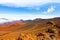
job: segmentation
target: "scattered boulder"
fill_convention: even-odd
[[[53,32],[55,31],[50,28],[48,28],[46,32],[51,33],[55,33]]]
[[[44,34],[40,33],[36,36],[44,36]]]

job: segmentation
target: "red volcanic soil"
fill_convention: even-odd
[[[24,22],[17,22],[13,24],[5,24],[7,25],[0,26],[0,31],[5,31],[12,30],[23,27],[26,23]]]

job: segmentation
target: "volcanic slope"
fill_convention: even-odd
[[[38,18],[30,22],[26,23],[23,27],[19,28],[18,28],[15,30],[8,33],[4,35],[1,35],[0,38],[2,40],[49,40],[49,39],[53,40],[51,39],[55,40],[53,39],[59,40],[60,38],[60,18],[58,17],[59,18],[46,19],[42,19]]]

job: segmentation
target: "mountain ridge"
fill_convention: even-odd
[[[14,25],[14,26],[10,26],[9,28],[12,27],[14,28],[6,31],[0,31],[0,37],[1,37],[1,39],[5,39],[8,40],[9,38],[11,40],[15,39],[16,40],[16,39],[18,40],[18,39],[23,39],[23,40],[30,40],[31,38],[32,40],[36,40],[39,39],[39,40],[42,40],[42,39],[47,40],[48,38],[50,38],[51,35],[54,35],[54,37],[56,37],[57,39],[60,39],[60,36],[59,36],[59,30],[60,30],[60,17],[57,18],[52,18],[52,19],[40,19],[40,18],[35,19],[26,23],[23,22],[22,27],[20,23],[16,23],[17,25]],[[19,27],[18,27],[18,24],[19,24]],[[16,27],[16,30],[15,27]],[[18,28],[17,28],[18,27]],[[1,29],[0,30],[1,30]],[[42,37],[43,36],[43,37]]]

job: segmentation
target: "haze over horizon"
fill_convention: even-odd
[[[25,20],[39,18],[48,19],[49,18],[60,17],[60,0],[0,0],[0,18],[6,18],[12,20],[18,20],[22,19]]]

